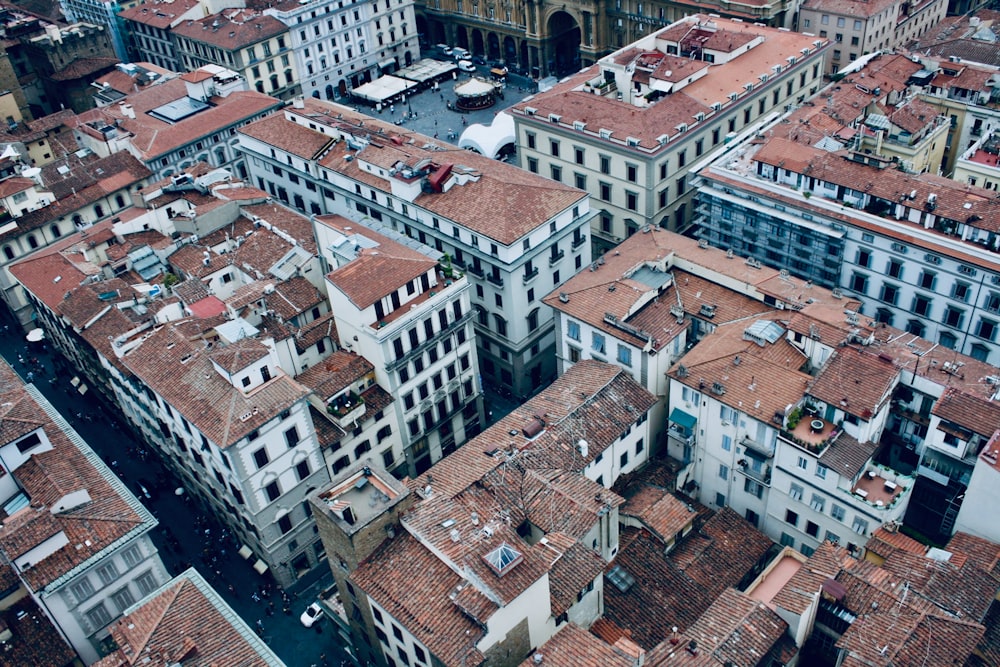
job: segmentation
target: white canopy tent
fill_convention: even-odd
[[[513,117],[505,112],[499,112],[494,118],[493,122],[489,126],[477,123],[470,126],[462,133],[458,143],[459,147],[472,149],[481,154],[490,158],[497,158],[503,146],[515,143],[515,126]]]
[[[418,85],[414,82],[399,78],[395,76],[387,75],[351,90],[352,95],[377,105],[384,104],[389,100],[394,99]]]

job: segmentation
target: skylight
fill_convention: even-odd
[[[621,566],[617,565],[608,571],[605,575],[610,582],[623,593],[627,592],[635,583],[635,578],[626,571]]]
[[[507,543],[503,542],[495,549],[482,556],[482,557],[498,576],[503,576],[524,559],[522,553],[515,549]]]

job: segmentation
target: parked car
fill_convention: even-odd
[[[476,70],[475,65],[471,61],[462,59],[458,61],[458,68],[463,71],[468,72],[475,72]]]
[[[300,616],[300,621],[305,628],[309,628],[322,619],[323,613],[322,609],[317,602],[312,602]]]
[[[436,47],[443,55],[447,56],[451,56],[453,53],[453,49],[449,46],[445,44],[437,44]]]
[[[470,52],[464,49],[459,47],[455,47],[452,51],[453,57],[457,60],[468,60],[472,57]]]

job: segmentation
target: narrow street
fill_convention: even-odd
[[[70,383],[75,374],[50,346],[28,346],[21,329],[5,313],[0,322],[0,353],[22,378],[36,386],[160,522],[153,532],[153,539],[169,572],[174,575],[193,565],[251,628],[263,627],[262,637],[289,667],[340,667],[345,656],[329,618],[307,629],[300,623],[299,616],[333,578],[329,571],[300,582],[283,596],[269,575],[261,576],[237,552],[239,547],[214,518],[186,493],[178,494],[179,485],[151,448],[139,442],[111,408],[103,406],[92,390],[83,395]]]

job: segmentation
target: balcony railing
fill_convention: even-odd
[[[523,279],[523,284],[525,285],[529,284],[532,280],[538,276],[539,272],[539,268],[534,268],[529,272],[524,274]]]
[[[487,276],[487,280],[498,287],[503,287],[504,283],[503,277],[498,274],[491,273]]]
[[[743,459],[738,462],[740,472],[748,477],[766,485],[770,485],[771,479],[772,465],[763,465],[760,470],[755,470],[747,459]]]
[[[774,449],[758,442],[748,436],[744,435],[740,442],[741,445],[745,448],[750,449],[768,458],[772,458],[774,455]]]
[[[581,236],[581,237],[573,239],[571,246],[574,249],[579,248],[586,240],[586,236]]]
[[[695,439],[694,435],[689,433],[686,429],[680,428],[674,425],[670,425],[668,432],[669,436],[682,443],[691,446],[695,444]]]
[[[556,255],[550,255],[549,260],[549,267],[553,266],[561,260],[562,260],[565,255],[565,251],[560,249]]]
[[[485,273],[482,266],[478,266],[474,264],[471,264],[466,267],[466,271],[471,274],[481,279],[485,277]]]
[[[473,311],[471,308],[460,317],[451,322],[447,328],[440,331],[434,336],[425,340],[399,357],[386,363],[386,371],[392,372],[409,362],[413,358],[422,354],[428,349],[435,346],[448,335],[465,325],[473,316]]]

